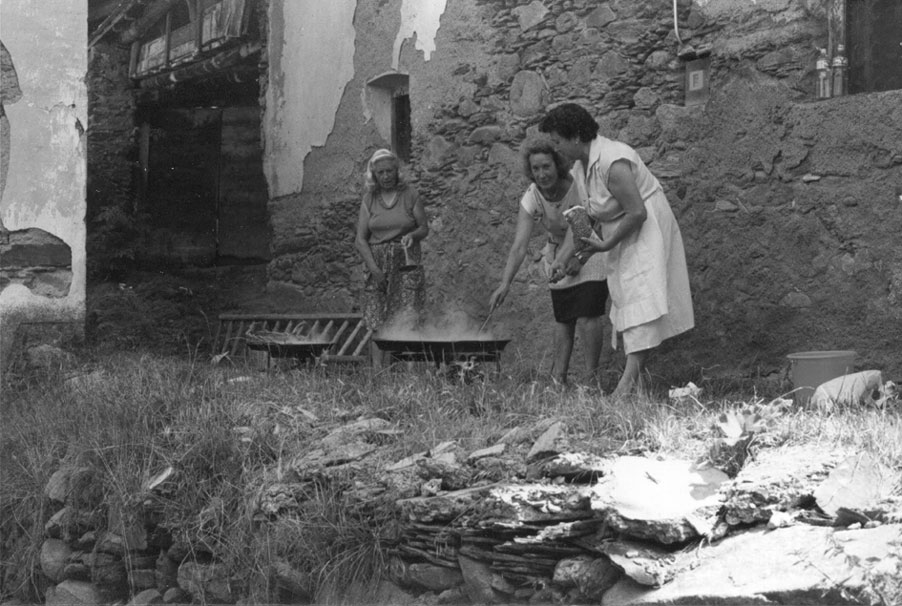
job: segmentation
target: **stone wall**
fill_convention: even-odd
[[[89,102],[88,127],[88,164],[89,176],[87,192],[89,210],[88,221],[95,219],[100,210],[112,204],[130,209],[134,203],[134,171],[138,161],[135,134],[135,101],[132,82],[128,75],[130,47],[102,40],[89,50],[89,62],[87,75]]]
[[[826,44],[826,5],[821,0],[782,0],[750,4],[733,0],[679,3],[680,38],[685,45],[711,45],[711,96],[704,105],[683,106],[684,63],[679,57],[670,3],[624,0],[596,3],[587,0],[533,1],[447,0],[431,54],[422,50],[419,39],[409,38],[399,47],[398,70],[409,74],[415,148],[410,173],[426,203],[433,231],[425,244],[430,296],[437,308],[461,308],[478,319],[487,312],[487,298],[499,278],[513,234],[518,199],[527,183],[520,173],[516,149],[549,104],[574,100],[592,109],[606,134],[635,146],[663,184],[680,223],[686,243],[697,321],[696,330],[665,345],[651,364],[663,382],[679,383],[722,375],[778,379],[786,369],[785,353],[811,349],[856,349],[861,367],[882,368],[890,377],[902,371],[890,339],[899,330],[902,254],[892,242],[899,225],[902,140],[891,135],[902,127],[901,91],[814,101],[815,46]],[[385,146],[366,105],[366,81],[392,68],[391,43],[400,27],[400,1],[359,4],[353,19],[356,35],[353,78],[345,87],[328,140],[305,156],[303,189],[271,201],[275,257],[270,266],[271,287],[284,286],[303,294],[303,307],[353,310],[360,306],[361,264],[353,249],[353,232],[365,159],[376,147]],[[511,331],[510,364],[540,364],[550,348],[551,309],[536,261],[542,237],[537,236],[505,306],[496,313],[496,329]],[[607,356],[613,377],[621,357]]]
[[[104,275],[111,269],[134,259],[136,245],[134,215],[138,194],[135,177],[138,161],[135,115],[136,104],[131,80],[128,74],[131,47],[101,40],[88,51],[89,62],[87,75],[88,101],[88,123],[87,138],[88,156],[87,211],[89,268],[92,274]]]

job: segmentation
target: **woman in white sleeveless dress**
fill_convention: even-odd
[[[608,281],[612,303],[610,317],[616,334],[621,332],[627,358],[624,371],[613,394],[616,397],[630,393],[640,384],[648,352],[665,340],[693,328],[694,320],[686,259],[680,230],[661,186],[632,147],[598,135],[599,126],[588,112],[577,104],[564,104],[549,111],[539,125],[540,131],[548,133],[559,152],[572,161],[574,178],[584,189],[588,214],[599,223],[602,240],[585,240],[592,250],[607,253]],[[563,268],[569,254],[566,250],[557,263]]]

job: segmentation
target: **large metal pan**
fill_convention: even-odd
[[[503,339],[439,340],[415,339],[387,339],[376,336],[372,341],[382,350],[388,352],[395,357],[415,360],[452,361],[464,357],[482,360],[497,360],[498,356],[511,339]]]
[[[279,358],[290,357],[302,360],[318,357],[333,345],[333,341],[318,341],[308,340],[289,333],[282,333],[270,331],[249,331],[246,335],[247,347],[253,350],[259,350],[268,352],[270,356]]]
[[[301,360],[318,357],[328,349],[333,343],[327,342],[323,343],[319,342],[305,342],[301,343],[255,342],[248,341],[247,345],[250,349],[267,351],[273,357],[283,358],[292,357]]]

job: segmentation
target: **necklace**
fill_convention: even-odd
[[[546,192],[540,189],[540,192],[547,202],[554,205],[559,205],[562,203],[567,192],[564,186],[565,184],[563,180],[558,180],[555,184],[552,189]]]
[[[385,192],[381,193],[382,202],[387,208],[391,208],[394,206],[397,196],[397,191],[393,191],[387,196]]]

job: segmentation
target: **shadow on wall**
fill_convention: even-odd
[[[37,295],[56,298],[67,297],[72,281],[71,258],[71,249],[63,240],[40,228],[29,228],[9,232],[4,225],[0,214],[0,293],[10,284],[21,284]],[[17,102],[22,96],[15,68],[8,50],[0,40],[0,112],[0,212],[2,207],[3,193],[6,185],[11,147],[10,138],[10,125],[3,106]]]

